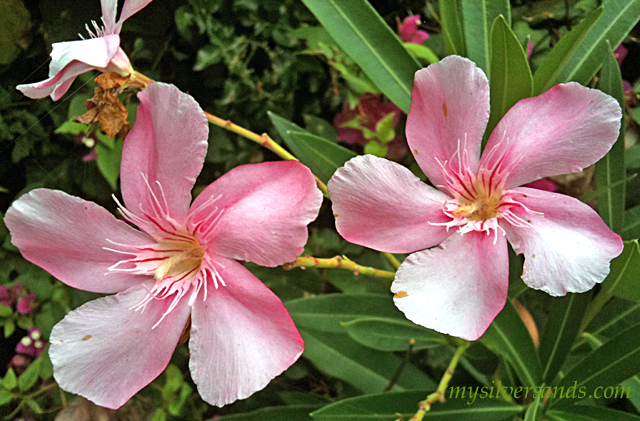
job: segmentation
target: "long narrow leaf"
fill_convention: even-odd
[[[510,4],[509,0],[462,0],[461,5],[463,19],[464,37],[466,45],[467,56],[479,66],[490,77],[490,69],[492,45],[491,36],[492,26],[496,18],[501,15],[505,18],[507,27],[511,28],[511,17]]]
[[[640,19],[640,0],[608,0],[603,3],[604,11],[602,17],[589,32],[584,41],[575,51],[559,76],[553,84],[571,81],[576,81],[585,85],[595,76],[601,64],[601,50],[608,39],[612,48],[616,48],[623,40]]]
[[[424,399],[432,390],[395,392],[380,394],[374,394],[345,399],[326,406],[312,413],[313,420],[325,421],[393,421],[398,419],[398,414],[402,414],[405,420],[409,420],[418,408],[418,402]],[[464,420],[473,421],[497,421],[513,419],[514,415],[522,412],[522,407],[505,401],[493,399],[474,399],[466,396],[457,398],[446,393],[446,402],[435,404],[425,416],[423,420],[456,421]]]
[[[537,95],[543,93],[555,84],[566,81],[560,79],[562,73],[565,67],[569,62],[576,51],[584,41],[587,35],[603,14],[603,8],[599,7],[575,27],[567,34],[562,37],[552,50],[548,57],[541,64],[534,75],[534,93]]]
[[[541,372],[540,361],[534,346],[530,335],[525,325],[511,301],[507,300],[505,307],[492,324],[480,340],[483,344],[506,359],[513,367],[518,377],[524,385],[532,387],[539,386],[541,382]]]
[[[446,50],[449,55],[455,54],[463,56],[466,56],[466,50],[460,10],[460,0],[440,0],[439,3],[441,24]]]
[[[491,110],[489,121],[485,134],[487,139],[493,129],[508,110],[518,101],[531,96],[533,92],[533,81],[531,71],[524,50],[503,16],[498,16],[493,23],[491,34],[492,51],[491,56],[490,96]]]
[[[593,395],[597,387],[601,392],[607,387],[616,385],[640,372],[640,336],[638,332],[640,325],[636,325],[622,332],[589,355],[569,371],[556,388],[557,396],[551,405],[555,406],[561,404],[566,405]],[[575,392],[568,396],[570,388],[575,388]],[[559,392],[561,388],[564,393]]]
[[[545,418],[549,421],[640,421],[640,417],[628,413],[600,407],[581,405],[576,405],[565,409],[548,411]]]
[[[625,153],[624,138],[624,125],[616,142],[606,156],[597,163],[595,169],[595,177],[596,189],[616,183],[621,182],[611,189],[606,189],[604,193],[598,196],[598,212],[611,229],[618,232],[623,228],[625,207],[626,175],[624,157]],[[603,64],[599,86],[599,89],[615,98],[624,111],[624,93],[620,70],[610,45],[607,41],[603,50]]]
[[[551,383],[561,368],[568,355],[579,332],[582,321],[591,297],[591,292],[579,294],[569,294],[564,297],[556,299],[540,342],[539,353],[542,366],[542,375],[543,381],[547,384]]]
[[[414,74],[421,67],[403,46],[399,38],[374,9],[367,0],[302,0],[343,50],[358,64],[373,83],[392,101],[405,112],[409,111]]]

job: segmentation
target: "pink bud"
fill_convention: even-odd
[[[17,302],[16,308],[19,314],[30,314],[33,309],[36,297],[36,294],[32,293],[28,293]]]

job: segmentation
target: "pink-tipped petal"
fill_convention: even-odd
[[[121,14],[117,24],[117,31],[120,32],[123,22],[139,11],[151,2],[153,0],[125,0]]]
[[[195,231],[196,236],[202,244],[208,244],[209,249],[215,254],[238,260],[250,261],[265,266],[275,266],[295,260],[302,252],[308,236],[307,225],[317,217],[322,200],[322,195],[316,186],[315,180],[309,169],[297,161],[267,162],[236,167],[209,185],[194,201],[189,216],[189,224]]]
[[[199,298],[193,306],[191,334],[189,345],[191,356],[189,364],[192,377],[203,399],[213,405],[222,406],[247,397],[261,389],[295,362],[303,352],[304,344],[289,314],[280,300],[257,278],[239,263],[228,259],[216,257],[218,271],[227,286],[221,286],[217,289],[210,288],[205,302]]]
[[[120,39],[118,34],[112,34],[100,37],[77,41],[73,41],[56,43],[52,45],[50,69],[49,70],[49,76],[52,77],[67,65],[73,61],[81,62],[93,68],[99,69],[106,68],[109,63],[116,54],[120,44]]]
[[[536,97],[521,100],[509,110],[496,127],[490,137],[481,160],[481,167],[490,168],[502,160],[502,168],[507,170],[507,179],[505,188],[512,188],[544,177],[581,171],[594,163],[606,154],[618,137],[622,116],[620,107],[616,100],[600,91],[584,87],[576,82],[554,86],[548,91]]]
[[[554,296],[561,296],[569,292],[584,292],[592,288],[595,284],[603,281],[608,274],[610,261],[622,252],[623,244],[620,236],[612,232],[593,209],[576,199],[565,195],[524,188],[513,189],[524,195],[515,199],[533,211],[545,214],[535,215],[520,209],[511,209],[515,214],[532,226],[530,227],[518,227],[505,223],[501,223],[515,252],[525,256],[523,279],[526,284],[535,289],[540,289]]]
[[[124,203],[128,210],[138,216],[143,217],[143,211],[166,220],[162,213],[182,224],[186,218],[191,200],[191,190],[202,168],[208,144],[208,123],[203,111],[191,96],[181,92],[176,86],[160,83],[152,83],[138,95],[140,103],[137,110],[136,121],[124,143],[121,166],[121,186]]]
[[[445,201],[452,198],[421,181],[406,168],[394,162],[371,155],[364,155],[352,159],[336,172],[327,185],[332,201],[337,230],[347,241],[382,251],[396,253],[408,253],[435,246],[450,235],[444,226],[430,224],[448,222],[451,218],[447,217],[442,210]]]
[[[148,294],[149,283],[112,296],[100,298],[87,303],[66,315],[51,331],[49,355],[54,368],[54,377],[63,390],[83,396],[101,406],[114,409],[118,408],[128,401],[131,397],[157,377],[167,366],[188,319],[190,310],[185,297],[158,325],[154,326],[168,309],[173,297],[149,301],[143,311],[134,309]]]
[[[449,56],[436,63],[416,72],[410,110],[407,118],[406,133],[409,146],[418,163],[431,182],[436,186],[445,185],[443,169],[439,163],[451,162],[457,150],[461,150],[455,159],[466,152],[466,160],[472,172],[477,171],[482,138],[489,116],[489,85],[485,74],[470,60],[457,56]]]
[[[102,20],[105,26],[105,30],[108,34],[112,34],[116,33],[116,24],[117,4],[117,0],[101,0]]]
[[[40,99],[49,96],[55,101],[61,98],[67,91],[77,76],[92,70],[92,67],[77,61],[73,61],[66,66],[52,77],[46,80],[39,82],[30,84],[18,85],[16,88],[26,96],[33,99]]]
[[[495,237],[484,232],[473,231],[462,235],[456,233],[443,242],[441,246],[412,254],[401,264],[391,288],[396,306],[405,313],[406,317],[415,323],[440,332],[468,340],[476,340],[482,335],[505,304],[508,290],[508,254],[505,236],[499,234]]]
[[[15,201],[7,212],[4,221],[11,233],[13,243],[27,260],[41,267],[69,286],[88,291],[103,293],[111,293],[124,290],[145,280],[146,278],[121,272],[109,272],[108,268],[128,256],[104,249],[114,247],[109,240],[117,243],[138,246],[148,245],[152,240],[146,235],[132,228],[124,222],[117,219],[105,209],[95,204],[59,191],[44,189],[38,189],[25,194]]]

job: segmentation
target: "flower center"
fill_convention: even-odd
[[[193,236],[185,233],[180,235],[184,238],[161,240],[155,248],[159,261],[153,277],[158,281],[161,281],[166,278],[173,278],[174,281],[191,279],[199,270],[206,252]]]
[[[470,197],[472,200],[462,196],[457,197],[459,206],[451,211],[452,215],[457,218],[464,218],[470,221],[482,221],[498,217],[499,213],[499,207],[501,203],[502,191],[499,189],[489,192],[484,183],[477,179],[469,190],[474,194]]]

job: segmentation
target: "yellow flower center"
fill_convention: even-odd
[[[168,278],[177,278],[174,280],[184,280],[192,277],[197,274],[205,254],[205,250],[191,234],[181,233],[179,238],[173,238],[164,240],[158,243],[158,252],[165,257],[158,265],[155,271],[154,277],[158,281]]]
[[[451,212],[455,217],[463,217],[471,221],[482,221],[494,218],[498,216],[498,209],[501,202],[502,192],[499,188],[493,191],[488,191],[484,184],[481,180],[476,180],[469,190],[473,197],[472,202],[462,197],[458,197],[459,207]]]

